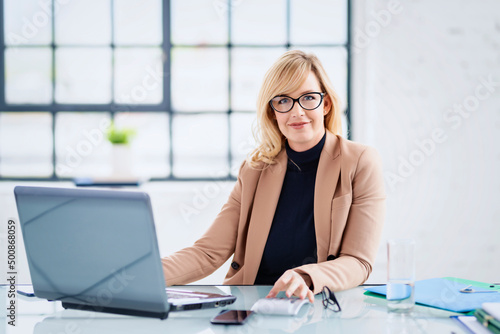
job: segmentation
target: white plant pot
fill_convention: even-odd
[[[123,144],[112,144],[112,155],[113,177],[117,178],[130,177],[132,176],[132,170],[133,158],[132,151],[129,145]]]

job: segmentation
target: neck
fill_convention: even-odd
[[[305,151],[299,152],[296,151],[287,144],[286,145],[286,151],[289,161],[288,169],[292,171],[296,170],[300,172],[307,172],[316,171],[318,163],[320,158],[321,152],[324,146],[325,140],[326,135],[324,135],[317,144],[313,147]]]

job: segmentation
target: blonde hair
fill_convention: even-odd
[[[330,98],[332,105],[330,109],[324,118],[324,127],[335,134],[341,134],[341,119],[339,102],[339,98],[332,85],[319,59],[313,54],[308,54],[299,50],[292,50],[283,54],[271,67],[264,76],[264,80],[257,99],[257,122],[254,131],[254,136],[257,143],[256,149],[250,153],[248,160],[249,164],[253,167],[257,167],[263,162],[270,165],[275,163],[274,159],[283,148],[285,144],[286,139],[279,128],[272,109],[269,104],[270,100],[277,95],[288,94],[298,89],[306,79],[311,71],[314,73],[323,92]]]

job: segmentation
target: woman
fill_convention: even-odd
[[[311,300],[326,286],[335,291],[351,288],[363,283],[369,276],[378,247],[384,218],[385,196],[380,161],[374,149],[347,140],[339,136],[341,129],[338,98],[317,56],[294,50],[285,53],[267,72],[258,97],[257,110],[258,126],[257,147],[240,169],[237,182],[226,203],[209,229],[194,245],[162,259],[165,278],[168,284],[185,284],[202,278],[210,274],[233,255],[232,264],[223,283],[232,285],[265,284],[274,285],[267,297],[275,297],[279,291],[285,291],[288,297],[293,295]]]

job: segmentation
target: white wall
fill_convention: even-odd
[[[387,217],[383,238],[408,237],[416,239],[418,247],[417,278],[453,276],[492,282],[500,282],[500,147],[500,1],[449,1],[415,0],[411,1],[355,0],[353,116],[353,139],[376,147],[383,158],[387,195]],[[385,277],[385,248],[382,244],[371,281],[383,281]],[[463,114],[456,112],[461,107]]]

